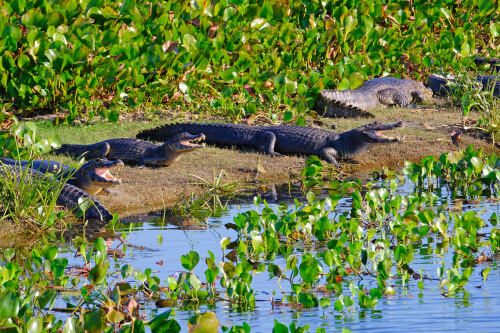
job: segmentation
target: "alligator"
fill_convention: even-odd
[[[449,74],[444,76],[437,74],[431,74],[428,78],[428,86],[435,94],[440,95],[445,95],[451,92],[452,88],[447,83],[455,81],[455,76]],[[493,96],[500,96],[500,76],[496,75],[476,75],[475,80],[481,89],[493,90]]]
[[[141,166],[169,166],[175,163],[185,153],[204,147],[204,143],[199,145],[193,143],[204,139],[205,137],[203,133],[192,135],[188,133],[177,133],[162,145],[159,146],[149,142],[130,138],[123,138],[106,140],[98,143],[87,145],[63,144],[60,148],[53,151],[56,154],[64,154],[78,157],[83,155],[88,158],[106,158],[112,160],[119,159],[130,164],[137,164]]]
[[[181,132],[187,131],[191,133],[206,133],[206,143],[225,146],[250,146],[272,156],[281,156],[281,154],[293,154],[318,155],[328,162],[338,167],[337,158],[348,158],[368,148],[374,144],[400,141],[400,139],[385,136],[383,132],[405,126],[403,122],[392,124],[385,124],[381,122],[374,122],[340,134],[326,130],[309,127],[295,126],[253,126],[213,123],[195,123],[169,124],[149,130],[144,130],[137,134],[137,138],[163,141]]]
[[[383,108],[389,105],[398,105],[402,107],[418,107],[410,102],[414,100],[421,102],[429,99],[432,95],[432,91],[426,87],[420,82],[408,79],[399,79],[392,77],[383,77],[370,80],[354,90],[322,90],[314,108],[320,115],[334,117],[372,117],[373,115],[370,111],[374,109]]]
[[[57,205],[61,206],[67,209],[79,211],[79,199],[91,199],[94,203],[85,212],[85,217],[91,219],[99,219],[103,221],[108,221],[112,219],[112,214],[95,198],[83,190],[75,186],[65,183],[56,201]],[[43,179],[47,179],[46,174],[35,170],[31,168],[26,169],[18,165],[0,164],[0,174],[2,177],[9,176],[13,178],[17,181],[26,181],[27,176],[31,181],[35,181]],[[53,179],[50,176],[49,179]]]
[[[48,160],[35,160],[31,162],[24,160],[17,160],[2,158],[0,160],[5,164],[14,165],[18,165],[25,168],[29,166],[33,169],[42,173],[51,173],[68,180],[66,182],[83,190],[93,196],[102,191],[107,192],[107,188],[120,184],[121,180],[116,178],[110,173],[110,169],[121,168],[125,165],[121,160],[110,161],[106,159],[94,159],[87,162],[77,169],[65,164]]]

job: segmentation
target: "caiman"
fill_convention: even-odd
[[[112,139],[89,145],[63,144],[60,148],[53,151],[56,154],[64,154],[78,157],[83,156],[90,159],[95,158],[106,158],[110,160],[114,160],[119,159],[129,164],[137,164],[141,166],[169,166],[175,163],[185,153],[204,147],[204,144],[197,144],[193,143],[204,139],[205,137],[203,133],[192,135],[188,133],[176,133],[176,135],[169,138],[164,144],[159,146],[149,142],[136,139],[126,138]]]
[[[78,187],[65,183],[56,201],[57,205],[61,206],[69,210],[79,210],[79,198],[90,199],[94,202],[85,212],[86,218],[93,219],[99,219],[105,221],[111,220],[113,216],[98,200]],[[5,178],[8,174],[18,182],[25,181],[29,178],[29,181],[40,181],[47,178],[45,174],[30,168],[23,168],[18,165],[12,165],[4,164],[0,166],[0,175]]]
[[[166,140],[178,133],[186,131],[193,133],[206,133],[206,144],[211,144],[227,146],[250,146],[272,156],[281,156],[281,154],[292,154],[317,155],[333,165],[338,166],[336,158],[348,158],[378,143],[386,143],[400,141],[400,139],[385,136],[383,132],[405,126],[403,122],[392,124],[385,124],[381,122],[374,122],[340,134],[326,130],[309,127],[295,126],[251,126],[230,124],[208,123],[197,123],[169,124],[156,128],[142,131],[138,134],[137,138],[161,141]]]
[[[392,77],[382,77],[373,79],[366,82],[356,89],[350,90],[322,90],[314,108],[321,115],[332,117],[370,117],[374,115],[370,112],[372,109],[384,108],[390,105],[397,105],[403,107],[417,107],[411,102],[415,100],[420,102],[428,100],[432,95],[432,90],[428,89],[420,82],[408,79],[399,79]]]
[[[42,173],[50,173],[62,178],[67,179],[67,183],[77,187],[94,196],[102,191],[107,192],[107,188],[120,184],[121,180],[113,176],[110,172],[111,169],[118,169],[123,167],[124,163],[120,160],[110,161],[106,159],[94,159],[87,162],[77,169],[65,164],[48,160],[35,160],[29,165],[29,162],[24,160],[17,160],[2,158],[1,160],[4,164],[13,165],[19,165],[23,168],[30,166],[33,169]]]

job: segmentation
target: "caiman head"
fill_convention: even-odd
[[[171,165],[181,158],[182,154],[196,150],[205,147],[205,143],[200,141],[205,140],[205,135],[202,133],[195,135],[185,132],[174,135],[161,146],[162,150],[161,155],[163,156],[156,156],[157,160],[156,165],[163,166],[167,166]]]
[[[415,89],[411,94],[413,98],[414,101],[423,102],[430,102],[433,95],[433,91],[429,88],[428,88],[421,82],[412,80],[412,84],[414,85],[414,89]]]
[[[341,141],[334,146],[340,156],[348,157],[361,152],[369,148],[374,144],[391,143],[405,140],[403,138],[396,138],[385,135],[386,131],[391,131],[395,129],[404,127],[404,123],[400,122],[392,124],[387,124],[377,121],[354,129],[350,131],[340,134]]]
[[[397,128],[403,128],[405,124],[402,121],[397,123],[391,124],[386,124],[382,122],[377,121],[357,128],[352,131],[358,131],[367,143],[387,143],[400,141],[405,140],[398,137],[396,138],[385,135],[384,132],[391,131]]]
[[[74,176],[82,185],[78,186],[91,195],[97,194],[101,189],[111,187],[120,184],[122,181],[114,176],[109,172],[113,169],[119,169],[125,166],[122,160],[110,161],[104,158],[100,158],[91,160],[82,165],[76,172]]]

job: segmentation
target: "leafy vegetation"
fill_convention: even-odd
[[[498,3],[491,1],[476,0],[462,1],[396,1],[386,4],[380,1],[322,1],[316,0],[283,2],[274,0],[161,1],[153,3],[140,0],[128,0],[120,3],[109,0],[59,1],[5,0],[0,11],[0,97],[3,108],[24,114],[45,110],[66,110],[68,122],[85,113],[90,120],[97,115],[116,121],[120,110],[140,105],[175,107],[187,104],[194,110],[207,110],[236,118],[265,108],[274,120],[284,104],[285,120],[308,111],[313,105],[320,90],[327,88],[352,89],[374,75],[390,75],[420,79],[441,66],[447,71],[458,70],[459,63],[477,52],[494,57],[498,54],[495,44],[500,34],[500,23],[495,20]]]
[[[465,151],[445,154],[437,160],[429,157],[416,164],[407,163],[403,172],[414,185],[414,192],[402,195],[396,193],[404,177],[384,169],[375,180],[364,185],[358,180],[321,185],[329,191],[328,197],[317,197],[321,190],[319,181],[313,182],[312,178],[321,176],[322,164],[313,158],[307,168],[314,167],[315,173],[305,172],[307,184],[314,184],[306,194],[307,202],[282,203],[273,208],[255,196],[256,208],[237,215],[227,227],[237,232],[237,238],[232,241],[226,236],[219,241],[224,256],[219,259],[210,251],[205,257],[193,249],[179,258],[184,271],[168,276],[163,287],[160,278],[149,268],[143,271],[135,269],[129,264],[111,266],[109,256],[112,252],[101,237],[92,242],[80,235],[73,239],[73,249],[81,254],[82,265],[80,271],[69,267],[67,258],[58,258],[58,247],[50,244],[28,251],[20,249],[4,251],[4,263],[2,267],[0,325],[26,331],[33,325],[52,331],[61,329],[72,332],[133,331],[144,332],[147,326],[154,332],[164,331],[167,326],[173,333],[182,329],[176,320],[170,318],[171,308],[148,321],[138,315],[138,299],[154,300],[157,307],[200,306],[225,301],[243,311],[254,311],[257,302],[254,278],[258,273],[267,273],[280,289],[287,283],[282,299],[271,298],[272,307],[288,306],[299,312],[310,307],[341,314],[376,307],[380,299],[395,293],[394,282],[404,289],[418,288],[421,298],[423,287],[433,285],[445,296],[451,296],[465,289],[478,263],[491,260],[484,252],[500,253],[500,237],[496,212],[488,220],[494,226],[488,234],[484,234],[486,223],[481,212],[452,210],[446,205],[436,205],[438,195],[446,185],[453,199],[470,200],[481,195],[498,195],[497,160],[496,155],[484,156],[469,146]],[[415,252],[423,245],[437,246],[436,241],[453,249],[453,258],[446,266],[443,260],[434,278],[413,269]],[[220,324],[214,313],[208,312],[193,316],[188,323],[189,331],[217,332]],[[68,302],[65,316],[53,315],[57,290],[78,293],[77,303]],[[275,321],[274,332],[306,332],[309,325],[301,326],[294,322],[288,326]],[[221,328],[230,332],[250,332],[250,325]],[[487,267],[481,270],[484,285],[491,269]],[[279,257],[285,260],[286,266],[281,267],[274,260]],[[374,279],[375,285],[365,281],[366,277]],[[314,254],[303,249],[315,247]],[[114,230],[116,218],[110,223]],[[417,279],[418,283],[410,283],[410,279]],[[128,239],[124,231],[122,239]]]
[[[0,200],[1,220],[7,220],[12,221],[29,231],[38,232],[51,227],[56,221],[60,221],[65,213],[57,212],[56,201],[66,181],[62,176],[54,177],[33,176],[29,168],[10,167],[0,162]],[[27,159],[29,167],[35,157],[50,151],[54,147],[60,147],[61,141],[57,135],[53,135],[46,139],[39,139],[36,134],[37,128],[34,123],[28,122],[12,125],[9,132],[2,133],[0,137],[2,148],[1,152],[4,157],[13,157],[18,160]]]

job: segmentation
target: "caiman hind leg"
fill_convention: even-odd
[[[279,157],[283,156],[283,155],[274,151],[275,148],[276,138],[275,134],[271,132],[266,131],[259,134],[257,139],[258,143],[258,148],[260,151],[265,153],[274,157]]]
[[[329,163],[336,167],[341,168],[343,167],[337,162],[336,158],[338,155],[337,151],[333,148],[329,147],[330,148],[325,148],[321,150],[321,155],[320,157]]]

